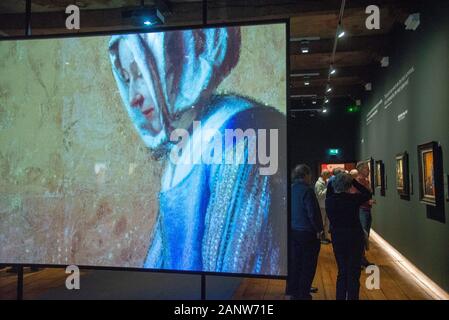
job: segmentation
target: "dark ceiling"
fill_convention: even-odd
[[[216,1],[208,0],[207,5],[207,23],[215,23],[270,19],[290,18],[290,63],[292,76],[290,85],[293,107],[310,107],[313,100],[318,100],[314,107],[321,106],[328,81],[329,70],[342,0],[299,0],[295,1],[271,0],[224,0]],[[410,13],[414,12],[414,1],[406,0],[388,0],[380,1],[347,0],[345,6],[342,21],[346,36],[338,41],[333,65],[337,70],[336,74],[330,78],[330,84],[334,90],[328,95],[330,99],[348,98],[354,101],[363,96],[365,84],[370,82],[372,76],[380,66],[380,62],[391,42],[390,35],[393,28],[403,23]],[[141,1],[119,0],[96,0],[92,1],[58,0],[32,0],[31,26],[32,34],[51,34],[66,33],[64,9],[68,4],[76,4],[80,7],[82,19],[82,32],[113,30],[137,28],[120,14],[123,10],[140,5]],[[202,24],[203,2],[191,0],[158,0],[152,1],[146,0],[145,5],[158,5],[164,8],[166,19],[165,25],[173,26]],[[0,1],[0,35],[5,36],[23,35],[25,23],[25,1],[4,0]],[[366,13],[365,8],[372,4],[379,5],[381,14],[381,28],[377,30],[368,30],[365,26]],[[309,53],[301,53],[305,38],[310,39],[308,43]]]

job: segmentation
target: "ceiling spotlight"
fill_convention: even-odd
[[[127,19],[132,25],[149,27],[150,26],[160,25],[165,23],[165,17],[161,11],[157,7],[153,6],[150,7],[146,6],[142,6],[137,8],[131,8],[128,10],[121,11],[121,15],[122,19]]]
[[[312,104],[316,105],[314,104],[318,103],[314,100],[313,102],[312,100]]]
[[[301,51],[304,54],[309,53],[309,41],[305,40],[301,41],[300,45]]]
[[[305,81],[304,84],[305,86],[309,86],[310,84],[310,82],[309,81]]]
[[[323,108],[322,111],[322,113],[327,113],[328,112],[327,108]]]
[[[337,37],[340,38],[344,37],[345,36],[345,32],[341,24],[341,22],[340,22],[337,28]]]
[[[336,73],[336,69],[335,69],[331,67],[330,71],[330,75],[334,75]]]
[[[328,93],[330,93],[332,90],[333,89],[329,86],[326,91]]]
[[[326,105],[329,101],[329,99],[327,98],[325,98],[324,102]]]

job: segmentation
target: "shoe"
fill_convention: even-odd
[[[331,240],[327,239],[323,239],[322,241],[321,239],[321,244],[325,244],[326,245],[331,243]]]
[[[317,293],[318,292],[318,288],[314,287],[311,287],[310,289],[310,293]]]

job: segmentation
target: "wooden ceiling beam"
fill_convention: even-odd
[[[326,79],[322,78],[316,79],[312,78],[310,79],[298,78],[290,80],[290,84],[291,88],[306,88],[310,86],[314,87],[316,86],[320,86],[324,88],[328,82],[326,77]],[[366,83],[362,79],[355,75],[351,76],[341,77],[332,78],[330,82],[331,86],[339,86],[344,85],[342,86],[353,85],[363,85]],[[307,86],[306,83],[310,83]]]
[[[336,52],[335,56],[334,65],[337,68],[354,66],[367,65],[371,64],[376,61],[380,60],[379,54],[375,52],[362,50],[364,51],[356,51]],[[292,55],[290,61],[291,70],[320,69],[324,69],[329,68],[331,61],[331,53],[311,53],[313,54],[296,55]]]
[[[372,78],[380,69],[380,65],[376,63],[358,66],[340,67],[337,66],[335,75],[331,76],[331,80],[340,77],[347,77],[356,76],[365,82],[369,82]],[[328,76],[329,68],[315,69],[295,69],[291,70],[290,75],[295,75],[290,77],[290,81],[295,81],[295,79],[304,79],[304,76],[308,77],[311,79],[323,79],[327,80]]]
[[[390,41],[391,37],[387,34],[380,34],[382,35],[362,36],[352,37],[348,39],[344,38],[339,41],[337,47],[337,52],[342,51],[351,51],[368,50],[372,51],[383,52],[385,48]],[[333,39],[321,39],[323,40],[299,41],[290,41],[290,55],[304,55],[301,50],[303,48],[309,48],[309,53],[304,54],[323,53],[328,53],[332,52],[333,46]]]
[[[355,98],[359,98],[363,96],[364,90],[363,86],[359,85],[343,85],[339,86],[332,86],[332,92],[326,95],[331,98],[340,97],[345,97],[349,96]],[[323,98],[325,95],[325,86],[308,86],[310,87],[296,88],[290,88],[290,99],[296,99],[291,96],[311,96],[315,95],[319,98]]]
[[[365,26],[365,21],[368,15],[364,12],[366,7],[353,8],[345,9],[342,21],[343,27],[346,33],[346,37],[363,36],[369,36],[379,34],[385,34],[389,32],[394,24],[399,22],[402,23],[411,11],[410,8],[397,5],[385,5],[380,7],[381,12],[380,19],[380,29],[368,30]],[[339,11],[323,11],[311,14],[307,14],[296,16],[291,18],[291,28],[290,33],[292,38],[315,37],[322,39],[334,39],[338,23]]]
[[[122,18],[122,12],[136,7],[123,7],[123,8],[92,10],[80,10],[80,21],[81,28],[78,32],[89,32],[108,28],[112,30],[128,29],[129,26],[136,28],[143,26],[133,25],[131,18]],[[192,3],[182,3],[176,4],[176,11],[166,17],[166,22],[165,26],[176,26],[202,24],[201,8],[201,3],[194,2]],[[72,30],[65,31],[65,21],[68,15],[63,11],[55,12],[36,12],[32,13],[31,18],[32,31],[34,30],[43,35],[42,30],[48,30],[55,29],[59,32],[75,32]],[[19,31],[24,28],[24,14],[18,13],[13,13],[9,14],[0,14],[0,29],[9,34]],[[49,33],[56,33],[54,31]]]
[[[291,37],[310,36],[316,33],[324,38],[331,38],[335,33],[336,24],[333,18],[338,15],[338,10],[341,0],[313,1],[309,0],[289,1],[270,1],[266,0],[254,2],[232,1],[215,1],[208,4],[208,23],[237,22],[256,20],[278,19],[291,17]],[[110,26],[112,30],[116,30],[123,26],[128,26],[131,22],[121,18],[121,12],[130,8],[114,8],[112,9],[90,10],[81,10],[81,28],[89,31],[93,28],[98,27],[105,28]],[[172,26],[191,25],[202,24],[202,4],[199,0],[195,2],[171,2],[171,14],[166,17],[166,26]],[[359,28],[364,29],[364,18],[361,22],[362,17],[367,17],[364,12],[367,2],[351,0],[348,5],[344,20],[348,19],[348,31],[350,35],[366,34],[370,35],[376,32],[357,31]],[[65,14],[62,10],[55,12],[32,12],[32,29],[60,29],[65,29]],[[380,33],[388,32],[391,24],[399,11],[407,11],[407,2],[396,0],[380,1],[380,5],[385,7],[385,14],[383,10],[380,18],[385,20]],[[9,14],[0,14],[0,29],[6,33],[14,33],[23,28],[23,13],[11,13]]]

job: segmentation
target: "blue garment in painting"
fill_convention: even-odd
[[[195,164],[180,182],[166,190],[162,190],[159,196],[160,204],[159,214],[144,267],[160,269],[267,274],[277,275],[286,273],[286,233],[287,219],[286,202],[285,159],[279,159],[279,167],[276,174],[267,176],[260,175],[258,164],[248,164],[248,153],[245,147],[245,161],[241,164]],[[285,155],[285,117],[273,108],[261,106],[254,102],[240,97],[214,97],[208,114],[204,116],[201,123],[202,127],[212,128],[224,134],[224,130],[239,128],[244,131],[248,128],[259,129],[278,129],[280,133],[279,138],[279,155]],[[248,141],[243,139],[237,143],[243,143],[247,146]],[[224,150],[223,159],[230,150]]]

